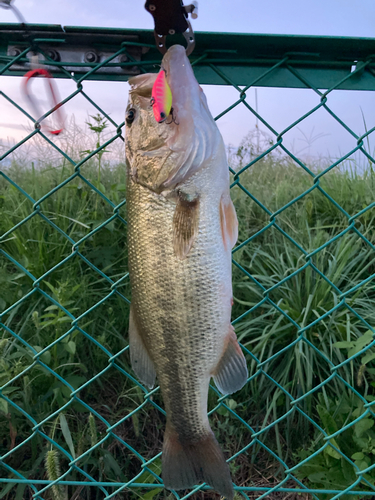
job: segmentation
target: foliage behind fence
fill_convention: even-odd
[[[245,321],[251,318],[270,316],[276,328],[260,350],[261,334],[243,347],[250,366],[249,386],[255,391],[267,379],[281,403],[267,410],[260,426],[252,427],[243,391],[229,398],[210,388],[210,415],[223,417],[223,425],[217,428],[219,443],[227,428],[241,428],[246,439],[229,461],[235,465],[244,457],[264,453],[278,463],[283,476],[275,485],[253,486],[250,472],[246,484],[236,485],[236,490],[244,499],[255,492],[264,497],[274,491],[311,493],[316,498],[328,493],[332,499],[348,494],[356,496],[374,495],[375,464],[367,461],[375,442],[371,429],[374,422],[374,399],[368,386],[364,392],[361,381],[367,368],[370,374],[375,342],[370,312],[365,318],[361,300],[373,291],[374,237],[365,220],[375,205],[375,201],[365,199],[360,202],[361,208],[350,214],[329,188],[329,174],[356,152],[364,155],[372,166],[375,161],[363,143],[374,129],[360,135],[330,109],[330,93],[341,88],[375,89],[373,40],[328,39],[308,37],[248,37],[239,35],[197,34],[197,50],[192,60],[199,82],[232,85],[238,93],[237,100],[215,118],[219,119],[237,106],[245,106],[266,128],[273,139],[262,153],[242,150],[236,170],[231,169],[233,198],[246,198],[259,226],[254,232],[240,219],[240,240],[233,251],[234,278],[246,284],[238,290],[238,317],[232,318],[242,340],[247,338]],[[123,80],[140,72],[155,71],[154,64],[160,61],[151,33],[139,31],[99,30],[37,26],[4,25],[0,37],[0,75],[20,75],[27,71],[30,53],[40,54],[54,76],[71,79],[77,88],[62,104],[81,94],[117,131],[103,143],[99,138],[95,149],[85,151],[81,159],[74,159],[43,131],[39,123],[54,110],[50,109],[42,118],[33,117],[0,89],[0,95],[28,117],[36,128],[0,156],[3,167],[0,176],[3,185],[11,186],[27,211],[18,212],[15,206],[13,222],[0,237],[0,262],[6,271],[28,277],[28,284],[9,305],[0,293],[0,349],[4,360],[24,357],[30,361],[7,379],[9,365],[0,365],[0,412],[11,436],[11,447],[0,447],[2,497],[16,484],[29,486],[35,499],[64,498],[64,488],[90,487],[102,493],[98,498],[112,498],[128,488],[154,495],[161,490],[160,451],[146,457],[123,437],[122,426],[131,422],[136,437],[140,435],[140,414],[164,415],[157,388],[149,392],[134,378],[128,363],[128,346],[116,340],[111,345],[90,321],[91,314],[105,305],[122,317],[125,326],[130,301],[125,262],[121,277],[108,272],[101,251],[113,230],[126,235],[124,188],[107,188],[100,177],[102,153],[115,141],[123,141],[124,123],[117,123],[84,92],[86,79]],[[283,136],[292,128],[322,107],[356,140],[356,146],[319,172],[298,158],[284,145]],[[246,93],[254,85],[310,88],[316,93],[316,106],[280,132],[274,129],[248,104]],[[36,135],[61,154],[66,168],[51,190],[35,195],[35,190],[19,182],[5,160]],[[307,179],[305,188],[284,205],[271,210],[268,201],[252,193],[251,174],[279,150],[284,156],[286,172],[303,171]],[[313,197],[318,197],[323,207],[333,207],[344,226],[320,240],[306,241],[290,230],[282,217]],[[51,236],[38,243],[38,251],[53,251],[53,245],[64,245],[64,255],[50,268],[31,269],[27,259],[17,260],[16,235],[26,231],[31,219],[38,220]],[[50,201],[73,185],[94,197],[87,209],[95,213],[99,204],[109,215],[103,220],[89,223],[74,220],[73,214],[59,214],[70,222],[51,216],[48,208]],[[101,381],[111,374],[125,382],[126,389],[132,388],[134,408],[121,416],[102,406],[102,411],[93,404],[90,389],[98,383],[101,391],[109,390]],[[321,436],[318,445],[295,457],[287,454],[278,446],[273,450],[266,436],[288,432],[288,423],[297,417],[306,423],[306,431]],[[267,264],[267,245],[261,257],[264,267],[254,270],[253,257],[246,249],[269,234],[280,234],[290,250],[282,257],[294,262],[283,276]],[[101,285],[83,311],[74,295],[78,291],[53,279],[57,275],[61,277],[69,263],[76,262]],[[37,409],[16,396],[18,388],[37,382],[37,373],[47,374],[52,382],[41,405],[50,400],[52,409],[41,421],[36,418]],[[341,241],[338,252],[354,249],[360,254],[368,275],[358,275],[355,282],[339,268],[332,272],[335,254],[327,267],[322,257]],[[97,373],[68,374],[79,342],[84,342],[88,353],[101,352]],[[87,449],[72,440],[73,421],[66,417],[73,410],[85,415],[90,443]],[[38,332],[50,325],[56,336],[41,346],[24,338],[25,324]],[[318,360],[321,380],[304,380],[306,373],[297,371],[302,358],[309,360],[312,355]],[[327,349],[333,321],[338,314],[347,317],[348,330],[336,333],[338,343]],[[21,453],[34,455],[36,466],[26,474],[13,458]],[[295,369],[295,385],[283,386],[283,373],[277,373],[277,365],[286,371],[286,358]],[[301,302],[287,305],[277,295],[299,286]],[[99,452],[104,466],[93,476],[86,470],[91,456]],[[285,331],[291,332],[292,341],[267,354],[270,343],[283,337]],[[355,397],[355,411],[334,400],[339,392]],[[120,443],[125,454],[122,463],[116,463],[109,451],[114,443]],[[23,420],[28,438],[17,440],[14,417]],[[90,159],[99,158],[99,175],[90,175]],[[329,310],[320,308],[319,293],[332,299]],[[328,478],[327,469],[344,475],[341,483]],[[111,467],[118,479],[104,480],[106,465]],[[245,288],[251,287],[258,299],[250,305]],[[353,438],[360,451],[352,455],[346,444]],[[132,475],[124,475],[124,463],[132,463]],[[21,313],[30,302],[34,304],[25,318]],[[190,492],[175,494],[176,498],[188,498]],[[311,482],[302,482],[304,469]],[[64,468],[59,470],[57,456],[61,457]],[[78,48],[80,60],[69,49]],[[315,484],[306,467],[315,472]],[[54,365],[53,358],[62,355],[60,362]],[[102,237],[96,249],[91,243]],[[42,303],[44,316],[37,312]],[[86,56],[91,46],[93,56]]]

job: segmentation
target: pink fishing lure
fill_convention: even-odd
[[[151,100],[154,116],[157,122],[161,123],[166,120],[169,115],[171,111],[172,105],[172,95],[171,90],[167,82],[166,78],[166,74],[164,68],[159,73],[155,81],[152,89]]]

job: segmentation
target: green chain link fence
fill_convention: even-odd
[[[261,122],[274,138],[267,149],[237,170],[232,170],[232,194],[248,196],[248,202],[266,214],[268,222],[240,242],[233,250],[234,276],[242,275],[258,290],[259,301],[250,307],[245,307],[233,321],[235,325],[272,309],[275,323],[282,320],[294,329],[294,340],[270,356],[257,356],[243,346],[251,368],[248,384],[252,387],[263,378],[268,379],[285,402],[285,409],[267,413],[260,425],[252,426],[239,396],[222,396],[212,387],[210,391],[210,417],[226,418],[218,431],[219,443],[225,435],[225,424],[243,429],[243,440],[229,462],[236,465],[245,457],[264,453],[278,466],[279,480],[270,484],[251,484],[251,468],[246,485],[236,484],[235,490],[242,498],[265,497],[274,494],[302,493],[316,498],[363,497],[375,495],[375,487],[371,472],[375,470],[375,463],[360,464],[338,444],[342,435],[362,423],[369,428],[373,423],[375,402],[347,381],[341,372],[365,354],[372,355],[374,327],[356,309],[361,292],[368,291],[375,274],[371,272],[353,286],[344,281],[341,289],[319,268],[318,257],[334,242],[353,233],[372,256],[375,249],[370,233],[362,231],[361,218],[375,206],[375,201],[364,200],[360,212],[348,213],[321,184],[332,170],[356,152],[362,153],[372,165],[375,161],[363,144],[374,128],[359,136],[329,108],[330,93],[337,89],[375,90],[374,40],[215,34],[198,34],[192,61],[200,83],[231,85],[238,93],[238,98],[215,118],[219,119],[238,106],[243,106]],[[79,498],[77,491],[90,491],[85,498],[125,498],[135,491],[151,500],[162,488],[159,451],[144,457],[136,448],[137,440],[125,440],[123,430],[129,422],[142,435],[139,424],[150,425],[149,413],[163,426],[163,412],[157,388],[149,392],[134,378],[128,364],[126,343],[115,351],[105,347],[97,334],[88,333],[87,320],[93,311],[110,302],[127,323],[126,312],[129,305],[126,266],[121,277],[109,276],[85,255],[85,244],[113,222],[126,232],[125,199],[114,199],[85,174],[89,160],[115,141],[123,141],[124,122],[118,124],[84,92],[86,80],[127,80],[130,74],[153,71],[160,60],[151,32],[42,26],[0,25],[0,75],[22,76],[28,67],[30,53],[40,54],[49,70],[57,77],[71,79],[77,89],[61,102],[68,102],[79,94],[98,110],[115,128],[116,134],[76,162],[44,133],[38,124],[54,110],[49,111],[37,122],[16,102],[0,90],[0,95],[35,124],[34,130],[0,156],[1,180],[21,194],[29,208],[27,216],[16,222],[1,235],[0,259],[2,264],[28,278],[28,290],[0,313],[1,349],[6,348],[16,359],[18,351],[28,353],[30,363],[8,381],[1,377],[0,398],[3,426],[8,425],[13,445],[6,449],[0,442],[1,498],[16,498],[15,488],[25,485],[17,498],[64,498],[63,487],[69,488],[70,498]],[[356,146],[336,161],[317,173],[285,146],[283,139],[287,132],[320,109],[326,110],[355,140]],[[73,169],[52,190],[35,199],[12,178],[12,171],[4,161],[33,136],[39,136],[58,152]],[[246,178],[253,166],[278,149],[309,176],[309,188],[273,212],[252,193]],[[111,212],[107,219],[89,230],[79,239],[74,239],[44,209],[49,198],[76,181],[86,185]],[[346,227],[310,251],[281,222],[282,212],[295,209],[303,198],[318,192],[346,219]],[[276,131],[248,104],[246,93],[252,86],[271,86],[312,89],[316,93],[317,105],[282,131]],[[38,218],[72,248],[65,258],[39,276],[29,271],[27,261],[18,261],[12,253],[12,236],[23,231],[32,218]],[[279,232],[300,255],[298,265],[271,286],[263,286],[261,277],[252,274],[242,250],[250,243],[270,231]],[[314,273],[317,288],[323,279],[335,300],[333,307],[323,313],[317,312],[314,321],[296,321],[280,301],[272,299],[273,293],[307,272]],[[72,259],[79,259],[102,284],[99,298],[83,313],[76,315],[74,302],[65,303],[44,283]],[[297,348],[304,352],[313,352],[326,367],[327,378],[296,397],[267,372],[273,362],[282,363],[283,357]],[[106,365],[95,373],[87,373],[84,381],[70,382],[49,365],[51,351],[62,348],[74,334],[82,337],[105,357]],[[353,318],[367,333],[366,341],[341,361],[312,341],[307,334],[323,323],[329,332],[331,318],[342,310]],[[16,316],[26,303],[40,299],[53,311],[58,311],[69,326],[50,343],[37,349],[23,338],[22,318]],[[41,421],[36,420],[23,401],[13,397],[14,392],[37,369],[48,374],[64,389],[56,407]],[[112,370],[134,390],[133,409],[115,419],[110,410],[101,412],[92,402],[88,389],[95,384],[105,391],[99,380]],[[362,404],[361,409],[339,427],[335,418],[327,416],[318,422],[316,411],[305,403],[334,383],[336,390],[354,394]],[[322,439],[304,456],[293,457],[267,439],[271,435],[279,436],[284,424],[297,414],[306,421],[308,431],[315,430]],[[312,463],[319,455],[338,462],[345,471],[348,486],[314,487],[314,482],[301,481],[298,471]],[[78,408],[89,423],[92,439],[86,451],[73,442],[64,412]],[[87,471],[91,456],[99,450],[104,464],[111,456],[101,451],[113,447],[113,442],[121,445],[123,460],[111,465],[119,479],[108,480],[100,467],[93,476]],[[58,452],[65,467],[60,471],[51,457],[49,476],[45,472],[40,453],[47,449]],[[82,59],[88,46],[101,55],[98,61],[77,60],[69,49],[77,48]],[[30,473],[15,465],[19,454],[34,458],[36,464]],[[17,440],[13,419],[14,414],[23,419],[28,438]],[[181,500],[209,487],[202,485],[192,491],[173,495]],[[134,473],[127,475],[125,467],[131,461]],[[96,427],[103,429],[98,440]]]

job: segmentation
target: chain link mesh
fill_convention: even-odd
[[[259,301],[243,310],[232,323],[239,326],[245,318],[264,314],[265,308],[295,331],[294,341],[269,356],[257,356],[243,346],[251,369],[248,384],[254,384],[264,376],[274,384],[274,389],[287,402],[285,411],[268,414],[261,425],[256,428],[249,424],[245,411],[238,411],[227,396],[221,396],[213,386],[210,390],[211,399],[210,416],[225,415],[228,422],[242,429],[247,440],[241,443],[238,452],[228,459],[235,464],[244,456],[263,452],[279,465],[280,479],[272,485],[235,485],[236,492],[245,499],[256,493],[260,499],[275,493],[307,493],[318,499],[327,494],[335,499],[348,494],[361,497],[375,495],[374,482],[369,475],[375,468],[375,463],[362,468],[336,443],[340,435],[360,422],[374,418],[374,401],[369,401],[342,376],[342,370],[365,353],[370,353],[375,344],[373,326],[356,309],[356,297],[375,276],[371,274],[353,286],[340,288],[319,267],[316,258],[334,242],[350,233],[356,235],[372,255],[375,249],[370,236],[363,234],[358,220],[375,206],[375,202],[365,203],[360,211],[351,215],[329,194],[322,182],[329,172],[356,152],[360,152],[373,164],[374,159],[364,146],[365,139],[373,132],[374,128],[359,136],[329,108],[329,94],[366,67],[370,61],[364,63],[324,92],[315,87],[296,68],[288,55],[282,58],[243,88],[237,85],[229,73],[207,59],[207,54],[192,62],[202,67],[206,65],[225,83],[238,91],[238,98],[215,118],[219,119],[238,106],[243,106],[262,123],[274,138],[269,147],[236,170],[231,169],[232,179],[231,189],[234,196],[243,195],[265,215],[267,223],[238,244],[233,251],[234,272],[244,275],[259,294]],[[99,491],[97,498],[121,498],[125,492],[163,491],[159,464],[161,452],[145,457],[119,431],[128,421],[136,426],[142,412],[165,415],[159,403],[158,388],[149,392],[133,376],[126,361],[128,348],[127,344],[115,351],[107,348],[88,329],[90,314],[105,303],[118,307],[119,314],[127,310],[130,302],[122,287],[127,284],[127,272],[117,279],[107,273],[85,255],[85,243],[114,222],[125,230],[127,224],[123,214],[125,199],[114,200],[86,175],[85,168],[90,160],[115,141],[123,141],[124,122],[118,124],[85,93],[84,87],[86,79],[95,79],[96,72],[122,54],[132,61],[128,42],[124,42],[114,55],[92,66],[90,70],[81,76],[72,74],[60,65],[65,77],[75,82],[76,90],[63,100],[62,105],[79,95],[84,98],[115,127],[116,133],[78,161],[74,160],[43,132],[38,123],[53,112],[52,108],[37,122],[21,106],[0,90],[0,95],[26,116],[36,128],[0,156],[2,162],[30,139],[38,135],[58,152],[73,169],[53,189],[36,199],[12,179],[12,169],[3,168],[0,174],[3,183],[9,183],[29,207],[28,215],[7,229],[0,237],[0,260],[29,278],[29,290],[0,313],[2,338],[13,342],[14,352],[27,350],[31,364],[0,387],[0,399],[8,409],[7,418],[11,425],[13,413],[21,415],[28,428],[28,437],[7,450],[1,449],[0,463],[1,467],[0,483],[4,488],[19,484],[28,485],[34,499],[59,498],[59,487],[86,488]],[[266,76],[271,77],[282,65],[307,88],[312,89],[317,97],[317,105],[280,132],[276,130],[248,104],[246,92]],[[322,171],[315,172],[284,145],[284,137],[287,132],[320,109],[324,110],[356,140],[356,146]],[[245,179],[252,167],[277,149],[309,175],[310,187],[276,211],[269,210],[266,201],[256,198]],[[317,192],[340,212],[347,225],[331,238],[310,251],[279,222],[283,212],[294,209],[302,199]],[[79,239],[74,239],[45,209],[48,199],[64,188],[78,181],[87,186],[110,211],[107,219],[89,230]],[[279,232],[301,256],[298,265],[271,286],[263,286],[261,277],[253,275],[241,251],[257,238],[271,231]],[[11,240],[18,231],[25,231],[29,221],[35,218],[45,224],[47,233],[56,234],[72,249],[65,258],[38,276],[29,270],[27,262],[19,262],[12,253]],[[371,340],[351,356],[338,363],[311,340],[307,334],[319,324],[329,324],[330,318],[343,310],[371,332]],[[273,299],[273,294],[288,282],[303,276],[308,271],[316,277],[315,290],[321,280],[328,284],[335,305],[309,322],[296,321],[281,302]],[[97,301],[81,314],[75,315],[75,303],[64,304],[44,283],[73,259],[79,259],[103,285]],[[70,383],[50,366],[48,353],[61,347],[74,333],[82,336],[106,358],[106,366],[94,375],[87,373],[86,382]],[[318,385],[296,397],[267,372],[273,362],[282,363],[283,356],[297,348],[305,352],[313,351],[326,367],[327,377]],[[357,396],[363,404],[363,412],[339,428],[331,431],[317,422],[316,415],[305,403],[315,394],[332,384]],[[17,318],[17,312],[29,301],[39,299],[61,313],[67,328],[50,343],[38,350],[22,337],[22,318]],[[142,401],[120,418],[100,411],[82,394],[111,370],[115,370],[119,378],[124,378]],[[36,368],[47,373],[64,387],[63,399],[55,410],[39,422],[19,399],[12,399],[13,389],[23,384],[26,376],[33,380]],[[303,416],[309,428],[316,429],[322,436],[319,446],[305,458],[294,459],[279,449],[273,449],[266,437],[271,433],[280,434],[280,425],[296,414]],[[327,449],[347,464],[354,478],[348,487],[315,488],[299,479],[297,472],[319,455],[327,453]],[[64,416],[59,422],[65,441],[49,430],[61,413],[79,406],[94,427],[99,424],[103,430],[101,439],[92,441],[86,452],[69,445],[69,427]],[[107,449],[116,441],[124,451],[124,462],[118,464],[122,470],[131,459],[138,471],[122,480],[104,480],[102,474],[90,475],[83,463],[97,450]],[[12,457],[24,451],[26,445],[37,448],[38,452],[47,447],[58,452],[66,465],[63,471],[55,471],[55,477],[37,473],[43,466],[28,475],[13,466]],[[24,58],[31,49],[31,45],[3,65],[0,74]],[[209,487],[202,485],[184,495],[172,493],[181,500]],[[34,40],[32,50],[42,52]],[[225,431],[221,428],[218,437],[220,443]],[[149,68],[140,66],[145,73]],[[233,396],[239,405],[239,397]]]

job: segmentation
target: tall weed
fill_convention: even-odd
[[[1,247],[12,259],[0,254],[0,313],[20,301],[2,320],[5,326],[0,332],[0,386],[7,385],[3,393],[38,422],[47,418],[71,400],[71,386],[75,390],[101,372],[99,377],[78,393],[81,398],[113,424],[144,402],[142,391],[108,364],[108,355],[98,344],[114,355],[127,346],[128,303],[111,292],[111,284],[101,273],[116,282],[127,274],[126,226],[118,217],[86,239],[89,232],[105,223],[113,214],[113,208],[81,177],[76,177],[62,188],[51,193],[60,183],[74,173],[74,166],[65,158],[46,155],[44,148],[40,157],[19,157],[3,169],[6,174],[36,201],[40,200],[41,217],[27,198],[4,178],[0,176],[0,234],[8,233]],[[342,235],[314,254],[309,255],[348,228],[349,218],[373,202],[373,170],[337,169],[321,177],[320,188],[296,200],[314,184],[312,178],[300,168],[275,152],[266,156],[240,175],[241,186],[251,193],[253,200],[238,186],[231,190],[239,221],[239,243],[248,242],[234,253],[234,259],[250,276],[234,266],[233,279],[234,300],[233,317],[239,339],[254,357],[249,360],[250,374],[256,376],[226,404],[258,431],[290,411],[292,398],[302,398],[298,406],[309,415],[313,414],[318,394],[314,389],[332,374],[331,367],[348,359],[339,342],[354,343],[366,334],[368,327],[342,303],[342,294],[359,285],[375,272],[374,252],[367,242],[352,231]],[[75,399],[64,412],[64,420],[48,419],[43,429],[69,452],[71,434],[75,449],[79,456],[106,436],[106,426]],[[94,158],[81,165],[81,175],[117,206],[125,200],[125,163],[112,161],[117,147],[114,143],[100,158],[100,163]],[[139,466],[119,442],[112,440],[111,445],[99,445],[84,461],[85,470],[106,480],[124,481],[139,470]],[[163,417],[149,405],[117,428],[123,439],[147,457],[160,450]],[[285,458],[285,444],[308,439],[311,426],[301,412],[293,411],[263,438]],[[0,398],[0,456],[30,436],[31,423]],[[37,435],[9,457],[11,466],[35,475],[35,468],[57,456],[46,449],[44,440]],[[369,399],[374,396],[372,359],[362,369],[361,358],[340,367],[339,376]],[[213,429],[226,437],[226,448],[231,453],[237,452],[250,437],[249,432],[236,425],[229,410],[222,408],[214,416]],[[374,318],[374,286],[369,281],[345,297],[347,305],[371,325]],[[75,161],[81,160],[80,151],[92,151],[106,137],[84,138],[77,132],[72,143],[68,141],[63,147]],[[374,243],[374,212],[368,211],[357,218],[356,226],[370,243]],[[343,391],[350,400],[350,391],[337,376],[323,386],[328,398]],[[237,169],[245,166],[255,153],[242,148],[232,166]],[[117,364],[132,374],[126,353],[115,359]],[[126,278],[117,285],[122,295],[130,299],[129,285]],[[39,357],[58,377],[39,364],[34,365],[35,353],[43,352]],[[59,453],[59,466],[63,472],[68,465],[67,459]],[[65,310],[81,320],[71,332],[72,320]],[[79,255],[71,257],[73,242],[79,242]],[[261,206],[277,216],[271,228],[262,231],[273,219]],[[301,335],[298,329],[306,327],[330,312]],[[333,198],[345,211],[340,211],[324,193]],[[36,291],[29,273],[40,281]],[[210,392],[210,408],[218,399]],[[97,307],[92,307],[108,295],[108,299]],[[125,218],[125,209],[121,207],[118,214]],[[20,300],[34,290],[25,301]],[[252,450],[252,462],[257,454]],[[289,319],[276,308],[283,310]]]

